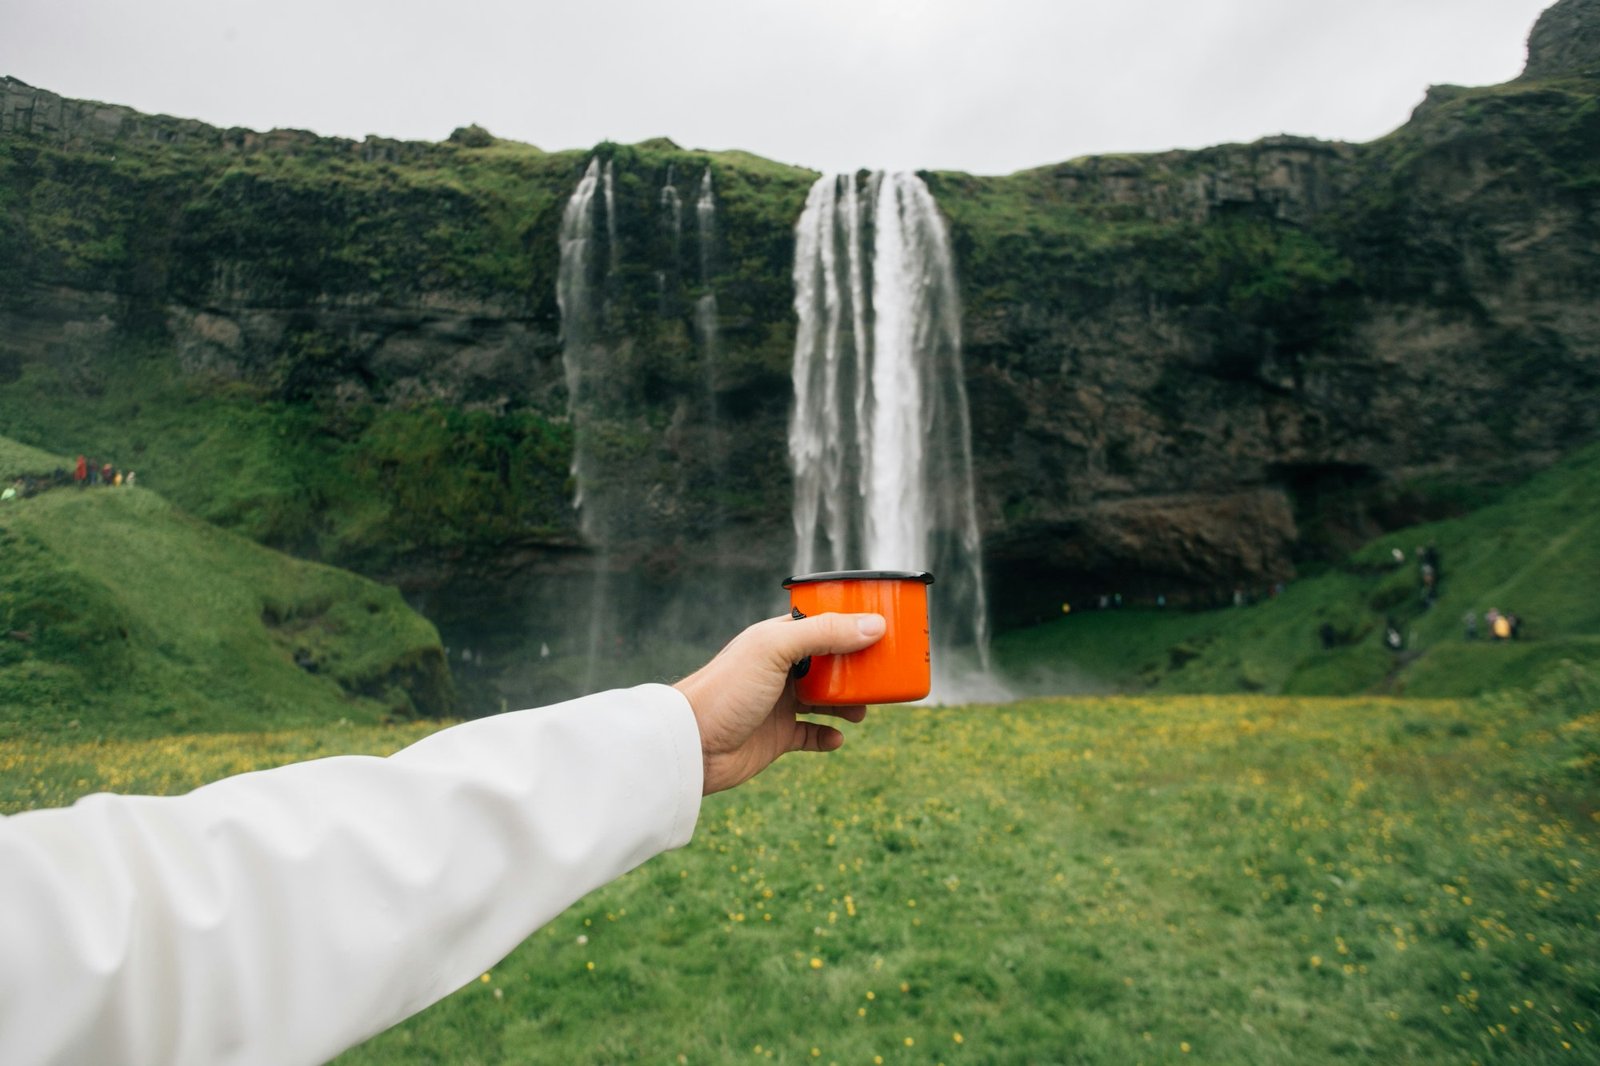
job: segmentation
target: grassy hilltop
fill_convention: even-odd
[[[129,736],[302,726],[344,718],[364,722],[453,712],[453,692],[434,627],[409,609],[395,590],[329,567],[298,561],[193,518],[144,487],[75,488],[68,484],[0,504],[0,736],[70,734]],[[71,461],[0,438],[0,480],[70,469]]]

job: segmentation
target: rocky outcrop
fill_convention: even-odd
[[[1089,157],[1030,172],[1034,176],[1046,179],[1063,201],[1079,210],[1100,211],[1114,216],[1118,208],[1153,222],[1201,222],[1236,211],[1301,225],[1332,206],[1355,177],[1352,166],[1358,152],[1352,145],[1291,136],[1275,136],[1250,144],[1132,156]]]
[[[311,154],[340,154],[368,163],[413,161],[436,151],[435,145],[370,136],[359,142],[344,138],[325,138],[308,131],[285,129],[260,132],[242,128],[221,129],[196,120],[163,115],[147,115],[121,105],[71,99],[6,76],[0,78],[0,135],[27,136],[67,149],[106,148],[122,145],[155,145],[179,149],[200,149],[244,153],[269,152],[282,155]]]
[[[1569,77],[1600,78],[1600,0],[1559,0],[1541,15],[1530,34],[1528,42],[1528,56],[1523,76],[1527,79],[1551,79]]]
[[[1030,625],[1057,617],[1061,607],[1092,607],[1104,600],[1124,604],[1221,605],[1237,594],[1254,598],[1293,576],[1291,561],[1300,534],[1286,494],[1267,487],[1243,491],[1139,496],[1069,508],[1052,520],[1031,522],[1004,536],[990,558],[992,598],[1000,625]]]

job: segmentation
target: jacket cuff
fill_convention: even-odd
[[[698,725],[686,696],[670,685],[648,684],[634,690],[647,700],[664,735],[664,746],[670,754],[676,785],[666,847],[670,849],[686,845],[692,837],[697,820],[703,793],[704,762]]]

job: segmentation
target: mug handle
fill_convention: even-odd
[[[812,662],[811,657],[807,656],[795,664],[790,671],[791,678],[798,680],[808,673]],[[795,619],[801,619],[807,616],[797,607],[791,607],[791,617]]]

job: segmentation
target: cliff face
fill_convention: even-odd
[[[999,178],[925,174],[951,225],[961,286],[977,477],[995,609],[1001,623],[1026,622],[1098,593],[1208,601],[1291,577],[1297,562],[1447,506],[1454,485],[1519,475],[1600,434],[1600,113],[1595,0],[1561,0],[1534,30],[1526,75],[1502,87],[1435,87],[1400,131],[1366,146],[1283,138],[1193,152],[1087,159]],[[445,634],[552,587],[584,553],[571,505],[571,449],[556,292],[561,212],[591,154],[549,154],[473,132],[437,145],[230,130],[73,100],[1,79],[0,112],[0,415],[19,439],[115,454],[188,508],[276,545],[390,578],[433,603]],[[626,557],[656,577],[702,562],[715,530],[724,560],[749,574],[781,572],[790,558],[785,423],[790,398],[792,229],[813,174],[735,153],[709,154],[654,142],[595,149],[615,167],[615,233],[604,233],[599,345],[626,393],[606,443],[641,490]],[[717,229],[708,267],[700,267],[687,206],[674,217],[665,187],[682,203],[707,168],[715,175]],[[717,357],[710,366],[695,309],[709,291],[717,296]]]
[[[1434,90],[1408,126],[1373,146],[1335,146],[1285,140],[1114,163],[1097,159],[991,183],[941,179],[940,192],[966,248],[968,354],[993,525],[995,569],[1022,589],[1038,582],[1038,541],[1056,542],[1058,579],[1082,595],[1099,582],[1131,583],[1140,595],[1195,592],[1242,573],[1250,584],[1288,575],[1297,556],[1420,514],[1401,494],[1407,481],[1502,474],[1539,465],[1600,431],[1600,259],[1596,258],[1595,172],[1600,135],[1592,89],[1534,83],[1484,91]],[[1046,229],[1030,209],[1027,230],[997,244],[982,229],[1022,184],[1029,203],[1064,202],[1081,217]],[[1149,522],[1149,536],[1092,532],[1133,499],[1147,515],[1171,495],[1170,519]],[[1196,526],[1196,492],[1214,501],[1216,513]],[[1242,509],[1260,517],[1241,526],[1224,518]]]
[[[534,149],[516,155],[375,139],[359,142],[324,139],[299,131],[220,130],[189,120],[144,115],[116,106],[68,100],[8,78],[0,79],[0,141],[4,146],[5,291],[0,297],[12,335],[71,321],[81,325],[72,348],[97,363],[138,336],[170,343],[183,374],[273,383],[285,396],[329,386],[370,386],[371,399],[387,403],[435,395],[473,407],[525,403],[527,370],[557,355],[553,309],[533,297],[523,259],[528,231],[543,224],[557,191],[530,183],[509,226],[506,207],[454,182],[457,170],[489,154],[504,172],[533,170],[551,186],[560,168]],[[8,353],[14,363],[40,351],[36,340],[15,342]],[[306,343],[321,347],[320,359],[300,358]],[[325,364],[324,382],[310,362]],[[396,180],[402,169],[419,180]]]
[[[989,521],[991,570],[1015,621],[1049,613],[1054,599],[1108,592],[1220,599],[1234,582],[1251,592],[1292,573],[1295,562],[1448,506],[1449,483],[1515,476],[1600,433],[1600,230],[1600,129],[1594,40],[1600,9],[1592,0],[1569,0],[1550,9],[1532,37],[1527,75],[1494,89],[1433,88],[1406,126],[1372,145],[1343,145],[1284,138],[1194,152],[1080,161],[997,180],[937,175],[936,193],[953,220],[965,284],[969,374]]]

